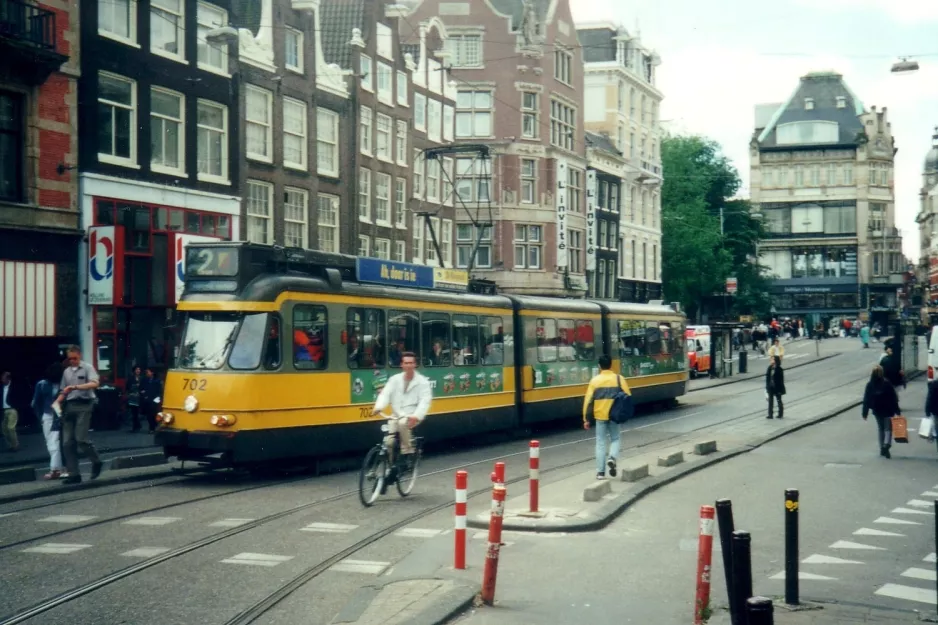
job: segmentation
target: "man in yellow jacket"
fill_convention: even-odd
[[[610,476],[614,478],[617,474],[616,462],[620,449],[620,424],[614,422],[609,419],[609,413],[619,388],[631,395],[629,387],[624,379],[611,370],[611,358],[603,354],[598,361],[601,372],[590,381],[583,405],[583,413],[584,429],[589,430],[591,421],[595,421],[596,428],[596,454],[597,480],[605,479],[607,467]],[[607,457],[607,438],[609,442],[609,451]]]

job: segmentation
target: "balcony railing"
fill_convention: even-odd
[[[0,38],[14,39],[37,47],[54,51],[56,46],[56,30],[55,13],[38,7],[20,0],[0,0]]]

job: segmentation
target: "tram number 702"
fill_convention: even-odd
[[[207,379],[183,378],[183,382],[182,389],[185,390],[195,391],[196,390],[206,390]]]
[[[372,418],[373,412],[373,406],[366,406],[364,407],[360,407],[360,411],[359,418],[362,419],[368,419]]]

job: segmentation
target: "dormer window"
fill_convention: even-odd
[[[846,108],[846,98],[843,96],[837,96],[836,99],[836,106],[838,109],[842,109]]]
[[[812,98],[805,98],[804,103],[805,110],[813,110],[814,108],[814,99]]]

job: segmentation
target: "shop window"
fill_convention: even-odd
[[[201,234],[208,236],[215,236],[217,227],[216,224],[216,219],[214,215],[208,214],[202,214],[201,219]]]
[[[386,346],[384,318],[384,311],[378,309],[348,308],[347,315],[346,339],[348,367],[351,369],[384,367]]]
[[[101,379],[113,379],[114,369],[115,364],[113,360],[114,356],[114,337],[110,334],[100,335],[97,340],[96,359],[95,367]]]
[[[559,361],[568,362],[576,360],[575,341],[575,325],[573,320],[563,319],[559,319],[557,323],[559,343],[558,357]]]
[[[248,313],[244,317],[240,325],[236,341],[233,346],[229,360],[229,365],[232,369],[243,370],[253,370],[259,366],[264,349],[268,317],[268,313]]]
[[[152,211],[152,226],[153,230],[163,231],[168,230],[168,210],[164,207],[154,207]]]
[[[578,360],[585,361],[592,361],[596,359],[595,350],[595,338],[593,322],[588,320],[577,320],[575,323],[576,328],[575,341],[575,347]]]
[[[539,362],[556,362],[558,357],[557,352],[557,339],[558,335],[557,324],[557,320],[538,318],[536,328],[536,343]]]
[[[94,306],[95,326],[98,331],[113,330],[115,322],[114,309],[110,307],[100,306]]]
[[[479,331],[478,320],[477,316],[461,315],[454,315],[452,328],[454,360],[455,366],[473,366],[479,364]]]
[[[169,214],[169,231],[180,232],[183,230],[184,211],[177,209],[170,209]]]
[[[115,225],[114,212],[114,203],[110,201],[98,201],[96,205],[96,216],[95,223],[98,225]]]
[[[152,238],[153,244],[150,277],[151,305],[169,306],[173,304],[169,295],[168,278],[166,268],[169,263],[169,243],[167,234],[154,234]]]
[[[327,312],[324,306],[296,305],[293,311],[293,343],[294,365],[296,369],[307,370],[324,370],[327,365],[327,349],[328,345],[327,336]]]
[[[417,361],[420,362],[420,346],[419,339],[420,323],[418,314],[410,311],[390,310],[388,314],[388,331],[390,343],[389,364],[393,367],[400,367],[401,355],[405,352],[413,352],[417,357]]]
[[[191,212],[187,212],[185,221],[186,225],[186,233],[199,234],[201,230],[201,217],[199,213]]]
[[[428,367],[450,366],[452,354],[451,350],[452,344],[450,338],[450,315],[443,313],[423,313],[422,318],[422,331],[423,343],[426,347],[424,363]]]
[[[230,218],[226,215],[218,215],[216,219],[216,236],[220,237],[229,241],[231,237],[230,228]]]

